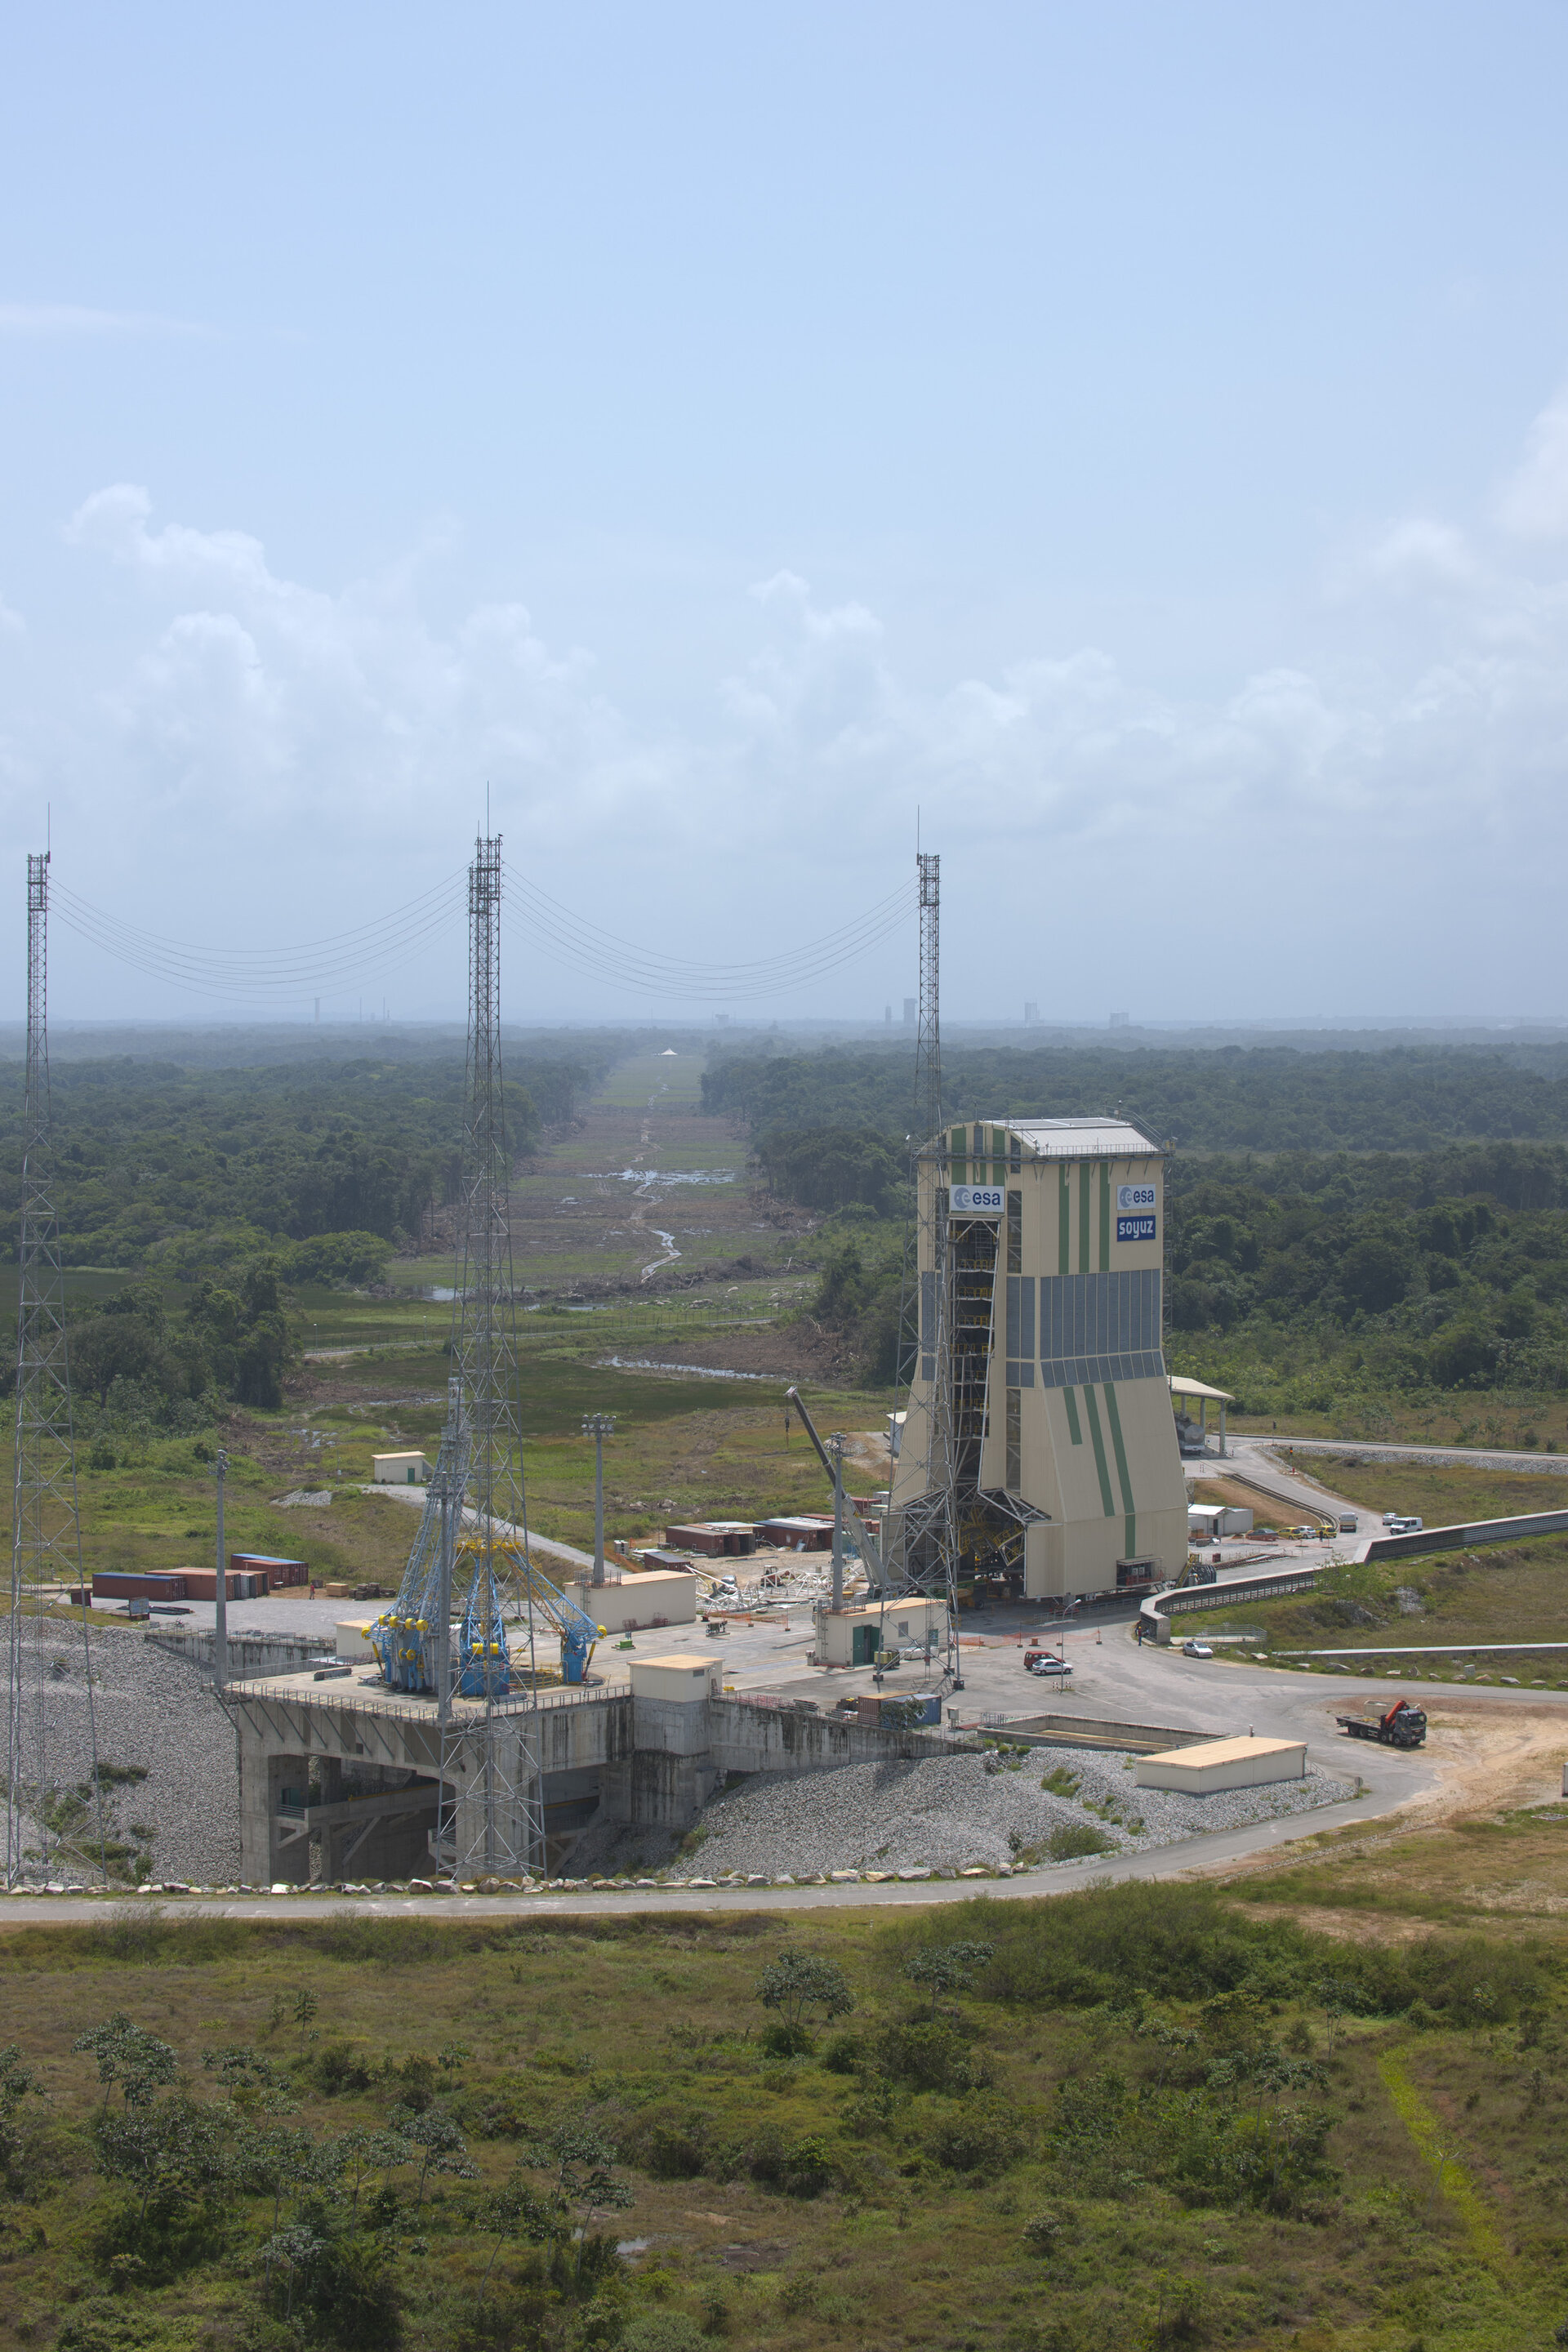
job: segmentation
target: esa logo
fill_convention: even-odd
[[[1116,1238],[1119,1243],[1152,1242],[1156,1237],[1157,1220],[1153,1214],[1139,1215],[1119,1215],[1116,1221]]]
[[[1157,1202],[1154,1185],[1146,1184],[1123,1184],[1117,1188],[1117,1205],[1119,1212],[1126,1213],[1153,1211]]]

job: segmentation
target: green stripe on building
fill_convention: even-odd
[[[1085,1384],[1084,1400],[1088,1414],[1091,1442],[1101,1496],[1104,1515],[1108,1517],[1116,1516],[1105,1447],[1095,1391],[1092,1386]]]
[[[1070,1274],[1070,1181],[1068,1171],[1064,1166],[1058,1171],[1059,1183],[1059,1213],[1058,1223],[1059,1244],[1059,1272],[1063,1276]]]
[[[1089,1163],[1086,1161],[1080,1165],[1079,1272],[1088,1273],[1090,1269],[1091,1214],[1091,1197],[1090,1189],[1091,1171]]]
[[[1103,1164],[1099,1171],[1100,1196],[1100,1271],[1108,1273],[1110,1264],[1110,1192],[1109,1166]]]
[[[1103,1390],[1122,1501],[1126,1517],[1126,1557],[1134,1557],[1136,1550],[1136,1511],[1114,1383],[1107,1382]]]
[[[1075,1445],[1082,1445],[1082,1431],[1077,1406],[1075,1389],[1068,1384],[1062,1391],[1071,1442]]]

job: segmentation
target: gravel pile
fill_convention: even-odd
[[[1108,1852],[1142,1851],[1341,1801],[1348,1791],[1345,1780],[1309,1769],[1306,1779],[1201,1797],[1135,1787],[1132,1757],[1119,1751],[1037,1749],[991,1772],[979,1754],[854,1765],[812,1776],[763,1775],[710,1802],[700,1820],[705,1835],[692,1866],[712,1876],[731,1870],[800,1877],[839,1869],[940,1868],[1006,1864],[1022,1849],[1040,1848],[1060,1827],[1090,1827],[1108,1837]],[[1043,1776],[1062,1769],[1079,1784],[1070,1796],[1042,1789]]]
[[[213,1696],[207,1670],[164,1652],[132,1632],[94,1630],[91,1645],[92,1696],[100,1764],[119,1768],[146,1768],[147,1779],[105,1788],[108,1834],[136,1844],[149,1857],[152,1878],[211,1885],[234,1882],[239,1871],[238,1791],[236,1734]],[[56,1790],[88,1781],[92,1761],[82,1643],[79,1629],[63,1624],[26,1629],[22,1726],[24,1773],[37,1769],[40,1665],[47,1781]],[[66,1858],[49,1874],[72,1879],[94,1874]],[[8,1733],[6,1697],[0,1692],[0,1738]],[[151,1832],[150,1837],[133,1837],[132,1824]],[[26,1843],[37,1846],[36,1824]]]

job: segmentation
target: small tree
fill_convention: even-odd
[[[104,2091],[103,2109],[106,2113],[112,2086],[119,2081],[126,2108],[149,2105],[155,2088],[174,2082],[179,2067],[173,2047],[132,2022],[126,2012],[117,2011],[107,2021],[81,2034],[73,2044],[73,2050],[93,2055]]]
[[[326,2144],[323,2155],[336,2181],[348,2187],[350,2200],[350,2230],[357,2229],[359,2200],[364,2182],[373,2173],[382,2172],[412,2160],[411,2143],[400,2134],[358,2126],[352,2128]]]
[[[921,1948],[905,1962],[904,1974],[914,1983],[931,1988],[931,2015],[935,2019],[939,1995],[969,1990],[975,1971],[991,1961],[994,1947],[989,1942],[958,1941],[947,1945]]]
[[[466,2138],[448,2112],[437,2104],[417,2115],[404,2107],[394,2108],[389,2119],[390,2127],[409,2146],[405,2161],[419,2163],[416,2207],[422,2206],[427,2179],[432,2171],[469,2179],[476,2177],[474,2168],[468,2164]]]
[[[777,2013],[789,2037],[805,2039],[809,2016],[816,2011],[825,2021],[853,2011],[857,1999],[840,1966],[823,1955],[787,1949],[767,1966],[758,1981],[755,1998],[766,2008]]]
[[[500,2188],[479,2202],[474,2218],[482,2230],[494,2232],[494,2243],[480,2283],[479,2294],[483,2298],[502,2244],[511,2238],[535,2244],[548,2243],[559,2231],[560,2221],[554,2200],[541,2197],[515,2173]]]
[[[576,2231],[576,2272],[581,2282],[595,2222],[600,2213],[628,2209],[636,2200],[632,2188],[614,2172],[619,2151],[587,2115],[574,2119],[563,2118],[519,2150],[518,2164],[554,2175],[542,2211],[551,2220],[545,2235],[561,2238],[572,2231],[571,2216],[574,2210],[583,2213],[587,2228]]]

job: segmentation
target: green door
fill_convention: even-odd
[[[877,1628],[872,1625],[857,1625],[852,1630],[852,1663],[856,1665],[874,1664],[877,1646]]]

